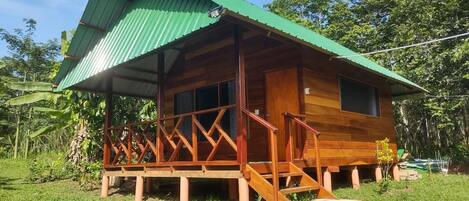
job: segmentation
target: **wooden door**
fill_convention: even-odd
[[[288,68],[284,69],[272,71],[265,74],[266,87],[266,106],[267,120],[279,129],[277,133],[278,139],[278,150],[279,160],[284,161],[286,157],[286,144],[285,125],[283,113],[288,112],[295,114],[299,114],[299,110],[298,77],[297,68]]]

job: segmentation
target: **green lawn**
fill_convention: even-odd
[[[376,183],[371,183],[361,184],[360,190],[354,190],[350,188],[343,188],[335,190],[334,192],[339,198],[354,199],[368,201],[380,200],[393,201],[450,201],[469,200],[469,175],[459,175],[449,174],[451,175],[434,174],[430,175],[426,173],[423,173],[423,178],[416,181],[410,181],[392,182],[389,192],[380,195],[377,191],[378,187]]]
[[[28,173],[28,171],[25,160],[0,160],[0,200],[23,201],[61,201],[65,200],[76,201],[82,201],[101,200],[99,196],[99,191],[91,191],[89,192],[81,190],[77,182],[69,180],[50,182],[39,184],[29,184],[24,181],[24,179]],[[119,195],[121,194],[112,196],[108,200],[132,200],[134,196],[130,195]]]
[[[388,193],[382,194],[377,193],[377,185],[373,183],[362,184],[360,190],[354,190],[350,188],[343,188],[335,190],[334,193],[340,198],[363,200],[397,200],[401,201],[412,200],[424,200],[428,201],[435,200],[469,200],[469,176],[455,175],[450,175],[446,176],[437,174],[430,175],[424,174],[423,179],[412,182],[392,182],[391,189]],[[28,173],[26,161],[20,160],[0,160],[0,200],[23,201],[23,200],[40,201],[68,200],[75,201],[102,200],[99,197],[99,190],[91,191],[82,191],[76,182],[69,180],[60,181],[37,184],[27,184],[24,179]],[[126,200],[133,200],[133,194],[121,194],[117,193],[110,196],[107,200],[113,200],[117,201]],[[160,197],[154,196],[147,200],[160,200]],[[212,196],[208,195],[207,198]]]

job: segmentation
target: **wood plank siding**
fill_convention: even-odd
[[[303,88],[310,88],[310,94],[304,96],[304,111],[306,115],[306,122],[321,132],[319,139],[321,162],[324,165],[351,165],[376,163],[376,148],[375,141],[389,138],[391,142],[391,146],[395,154],[397,149],[394,125],[391,91],[390,86],[385,79],[346,63],[335,60],[331,60],[325,55],[318,52],[307,50],[303,50],[302,54]],[[379,97],[379,104],[380,116],[372,116],[356,113],[341,110],[339,88],[339,80],[340,76],[346,78],[365,83],[377,88]],[[311,136],[306,135],[304,150],[304,157],[312,164],[310,158],[314,158],[314,151]]]

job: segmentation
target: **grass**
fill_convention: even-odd
[[[417,181],[410,181],[392,182],[389,192],[382,194],[377,192],[378,187],[376,183],[364,183],[359,190],[354,190],[348,187],[336,189],[334,192],[339,198],[348,199],[353,199],[366,201],[383,200],[391,201],[424,200],[428,201],[435,200],[469,200],[469,176],[465,175],[443,175],[437,174],[429,175],[423,172],[423,178]],[[38,184],[25,183],[25,178],[28,174],[27,161],[23,160],[0,159],[0,200],[23,201],[52,201],[59,200],[82,201],[103,200],[99,196],[99,190],[89,191],[82,190],[77,183],[71,180],[56,181]],[[105,200],[113,201],[134,200],[133,193],[114,193]],[[156,195],[148,198],[149,201],[164,200],[173,200],[178,199],[170,194],[161,196]],[[208,195],[197,200],[219,200],[216,195]]]
[[[391,182],[390,189],[389,191],[383,194],[377,193],[378,185],[375,183],[366,183],[361,185],[359,190],[354,190],[350,188],[341,188],[334,191],[334,194],[343,199],[353,199],[367,201],[376,201],[380,200],[391,201],[419,201],[423,200],[428,201],[465,200],[469,200],[469,176],[465,175],[460,175],[448,174],[450,175],[434,174],[430,175],[422,172],[423,178],[416,181],[411,181]]]
[[[85,191],[80,188],[77,182],[70,180],[66,180],[35,184],[26,183],[25,178],[29,172],[27,165],[27,161],[23,160],[0,159],[0,200],[23,201],[61,201],[65,200],[74,201],[85,201],[102,200],[99,196],[99,190],[89,191]],[[104,200],[116,201],[133,200],[133,195],[129,194],[115,194]],[[154,201],[159,199],[150,199]]]

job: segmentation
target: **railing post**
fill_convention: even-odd
[[[239,26],[235,24],[234,31],[234,40],[235,58],[238,67],[237,72],[236,98],[237,110],[237,128],[238,132],[237,139],[237,159],[241,166],[243,171],[247,162],[247,135],[246,120],[242,110],[247,107],[246,106],[245,78],[245,63],[244,52],[242,44],[242,32]]]
[[[197,130],[195,122],[196,116],[193,114],[191,117],[192,134],[192,138],[193,156],[193,160],[194,162],[198,161],[198,145]]]
[[[271,140],[271,145],[272,169],[272,176],[273,191],[274,191],[273,195],[274,201],[278,201],[279,183],[278,173],[279,175],[278,168],[278,162],[277,137],[273,130],[269,129],[269,133]]]
[[[295,144],[293,139],[293,135],[290,128],[291,122],[287,114],[284,114],[285,133],[285,134],[287,137],[286,157],[286,159],[288,162],[292,162],[294,159],[295,154],[294,153],[294,148]]]
[[[317,133],[313,133],[314,144],[315,146],[316,164],[317,179],[319,184],[322,185],[323,185],[322,172],[320,160],[319,147],[318,138]]]

